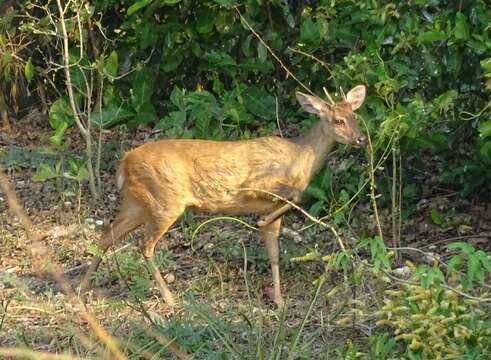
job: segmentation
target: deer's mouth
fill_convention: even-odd
[[[358,148],[365,147],[367,142],[367,137],[365,135],[361,135],[353,142],[353,146]]]

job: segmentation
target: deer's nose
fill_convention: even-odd
[[[359,146],[361,146],[365,145],[367,139],[365,135],[360,135],[356,140],[356,144]]]

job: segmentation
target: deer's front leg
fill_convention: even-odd
[[[280,217],[275,220],[269,224],[261,228],[262,236],[271,265],[272,274],[273,280],[273,300],[281,309],[284,305],[284,301],[281,292],[280,278],[279,265],[279,238],[281,223],[282,218]]]
[[[287,203],[286,204],[269,214],[261,218],[256,224],[260,227],[264,227],[270,224],[279,218],[286,212],[292,208],[292,204]]]
[[[291,203],[285,203],[284,205],[270,213],[262,217],[257,223],[259,227],[264,227],[276,220],[293,207]],[[278,194],[279,195],[293,203],[299,202],[301,198],[301,192],[295,188],[289,187],[287,189],[283,189],[283,193],[287,193],[285,196]]]

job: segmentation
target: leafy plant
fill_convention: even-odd
[[[314,216],[318,217],[323,209],[326,205],[330,196],[331,185],[332,181],[332,170],[327,166],[314,178],[304,192],[304,196],[306,200],[313,199],[314,203],[310,206],[309,213]]]
[[[371,257],[374,267],[374,271],[377,272],[381,269],[379,268],[390,269],[390,264],[389,255],[387,252],[386,247],[383,241],[378,235],[373,238],[369,238],[361,239],[357,245],[355,250],[364,249],[369,249]]]
[[[475,286],[477,281],[481,284],[485,284],[486,273],[491,276],[491,257],[482,250],[476,250],[471,244],[463,242],[457,242],[455,243],[451,243],[446,247],[450,250],[460,250],[461,254],[454,255],[448,262],[447,273],[451,274],[453,270],[464,270],[460,274],[459,279],[465,289],[468,290]]]
[[[131,295],[137,299],[141,299],[149,296],[153,282],[151,274],[142,262],[140,254],[132,252],[122,252],[124,253],[113,254],[109,259],[111,264],[110,268],[102,267],[96,272],[95,276],[96,284],[103,282],[107,282],[109,278],[114,275],[114,270],[116,270],[118,275],[128,285]],[[171,253],[166,251],[165,252],[157,251],[155,255],[155,264],[161,269],[169,269],[176,266]],[[103,256],[103,254],[97,247],[93,246],[89,248],[89,252],[93,255]]]
[[[402,285],[400,290],[387,290],[384,305],[377,314],[384,319],[377,321],[377,326],[387,326],[393,328],[396,341],[401,341],[408,344],[406,353],[409,358],[429,358],[434,359],[459,358],[467,353],[469,348],[485,357],[490,355],[491,333],[491,322],[487,321],[482,310],[477,307],[476,301],[463,298],[453,291],[434,286],[425,288],[419,285]]]
[[[89,176],[85,160],[72,157],[66,159],[62,154],[57,156],[58,159],[53,163],[42,162],[37,165],[37,171],[32,177],[33,181],[38,182],[55,181],[59,195],[68,196],[73,196],[78,191],[80,191],[81,184],[86,181],[87,181]]]

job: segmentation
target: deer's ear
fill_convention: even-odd
[[[366,93],[366,89],[364,85],[358,85],[349,91],[346,97],[347,101],[351,104],[352,110],[356,110],[357,109],[363,104],[365,97]]]
[[[304,110],[308,111],[307,112],[319,115],[322,108],[326,106],[326,103],[322,100],[320,98],[302,93],[297,91],[296,93],[296,97],[298,101]]]

